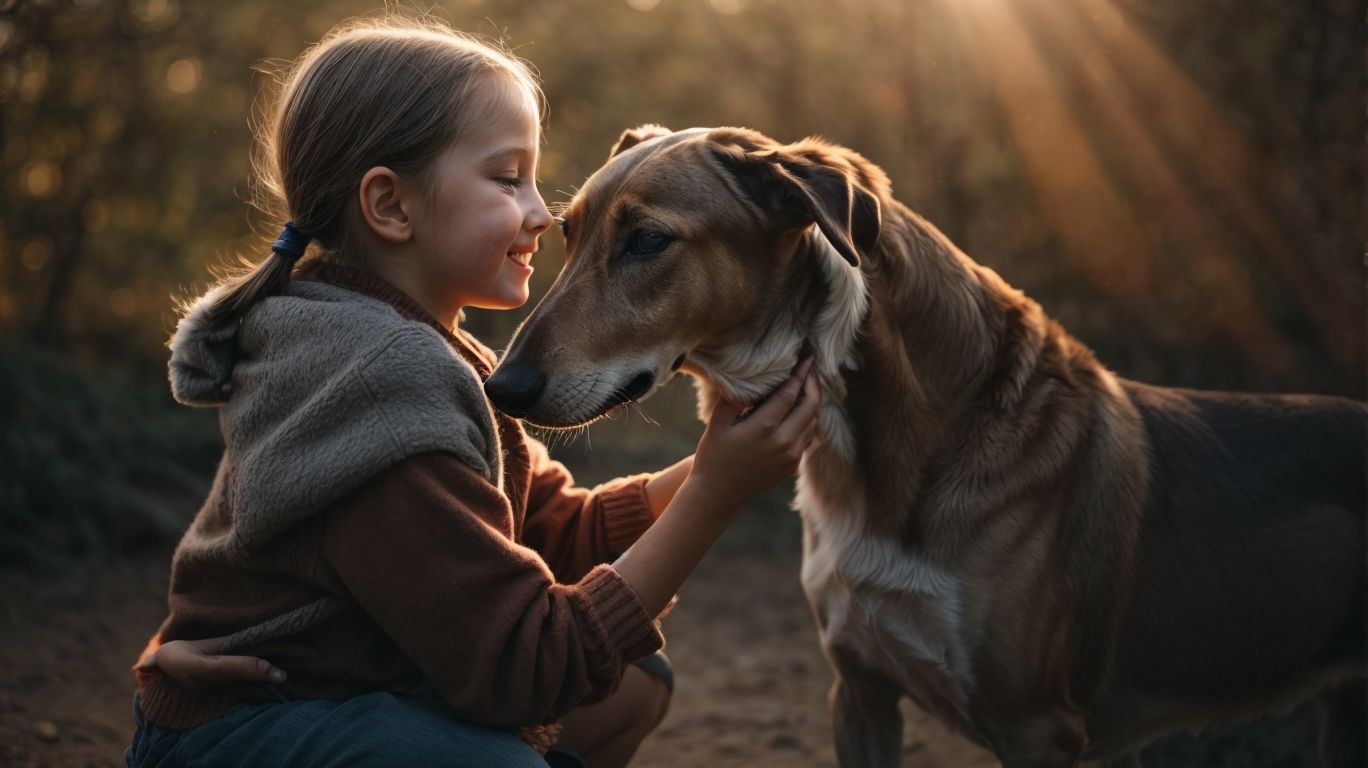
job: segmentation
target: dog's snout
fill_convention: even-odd
[[[495,406],[505,413],[517,417],[524,416],[540,398],[546,386],[546,376],[539,367],[527,364],[514,363],[502,365],[486,380],[484,387],[486,395]]]

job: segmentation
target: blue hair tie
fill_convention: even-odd
[[[298,228],[292,220],[286,222],[281,233],[272,245],[272,250],[292,262],[297,261],[304,253],[309,243],[313,238]]]

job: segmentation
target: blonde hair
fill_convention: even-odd
[[[356,193],[361,178],[371,167],[382,166],[424,185],[435,160],[475,123],[484,104],[478,86],[496,77],[534,101],[539,116],[545,111],[542,93],[532,67],[502,47],[454,30],[433,19],[391,16],[357,19],[339,25],[290,64],[280,78],[279,96],[255,126],[254,203],[269,214],[290,219],[329,253],[356,257],[361,226]],[[274,251],[265,260],[219,282],[217,299],[210,305],[209,321],[217,327],[233,323],[262,298],[284,292],[295,261]]]

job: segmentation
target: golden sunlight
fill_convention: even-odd
[[[1282,248],[1277,235],[1249,194],[1253,152],[1196,86],[1107,0],[1080,0],[1076,3],[983,1],[947,4],[954,12],[965,48],[973,52],[1001,107],[1044,214],[1063,236],[1071,257],[1099,290],[1115,296],[1141,295],[1158,289],[1156,256],[1168,245],[1158,237],[1176,237],[1204,254],[1201,262],[1180,265],[1194,285],[1222,293],[1221,324],[1236,343],[1280,368],[1292,364],[1292,351],[1258,306],[1254,289],[1235,256],[1193,198],[1206,187],[1229,200],[1243,224],[1257,232],[1268,248]],[[1137,220],[1127,196],[1164,212],[1166,232]],[[1122,148],[1103,157],[1101,150],[1108,145]]]

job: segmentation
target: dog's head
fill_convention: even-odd
[[[814,338],[814,325],[858,323],[865,301],[859,269],[861,254],[874,246],[880,230],[881,200],[888,182],[877,168],[852,152],[813,139],[785,146],[753,131],[729,128],[671,131],[654,125],[624,132],[606,164],[590,177],[565,211],[566,267],[515,337],[503,361],[485,386],[494,405],[538,425],[556,427],[586,424],[625,403],[649,396],[679,369],[702,376],[738,403],[754,402],[785,379],[807,341],[820,361],[843,353],[822,348],[823,340]]]

